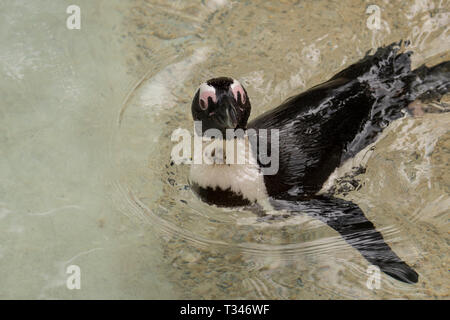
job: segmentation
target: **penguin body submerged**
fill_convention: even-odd
[[[450,90],[450,62],[444,62],[432,68],[422,67],[412,71],[410,65],[410,53],[398,53],[398,44],[394,43],[377,51],[339,73],[326,82],[288,99],[278,107],[267,112],[247,124],[251,107],[245,88],[236,80],[224,77],[212,79],[201,85],[193,100],[192,113],[194,120],[202,123],[202,129],[195,134],[208,136],[208,131],[214,131],[213,138],[222,134],[223,142],[229,141],[249,143],[248,152],[252,162],[244,164],[226,164],[220,157],[211,164],[192,165],[190,178],[193,189],[203,201],[221,206],[239,206],[257,203],[266,211],[275,210],[294,214],[305,213],[320,220],[341,234],[344,240],[356,249],[372,264],[379,266],[382,271],[398,280],[409,283],[417,283],[418,274],[397,256],[385,242],[382,236],[357,205],[352,202],[319,193],[324,184],[330,176],[342,163],[351,158],[375,140],[378,135],[390,122],[403,116],[407,105],[418,98],[443,95]],[[274,163],[267,163],[267,155],[277,162],[277,170],[267,173],[267,168]],[[245,133],[235,136],[225,136],[230,131],[234,132],[241,131]],[[216,158],[214,152],[206,156]],[[272,139],[275,132],[277,140]]]

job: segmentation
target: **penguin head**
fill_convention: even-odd
[[[251,106],[246,90],[237,80],[226,77],[219,77],[207,81],[201,84],[196,93],[192,103],[192,114],[194,121],[201,121],[202,125],[202,133],[209,129],[216,129],[225,134],[226,129],[246,129],[248,119],[250,114]]]

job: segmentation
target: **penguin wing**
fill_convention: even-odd
[[[267,146],[268,151],[275,152],[270,144],[272,129],[278,129],[279,139],[278,153],[279,169],[274,175],[268,175],[264,177],[268,193],[271,197],[296,187],[297,194],[310,195],[317,193],[334,169],[339,166],[347,146],[355,137],[361,129],[368,118],[374,99],[367,91],[364,84],[356,80],[350,80],[343,78],[336,78],[287,100],[283,104],[251,121],[248,125],[248,129],[256,129],[258,140],[266,139],[260,133],[260,129],[267,129],[267,141],[263,141]]]
[[[364,258],[371,264],[379,267],[381,271],[400,281],[408,283],[416,283],[418,280],[418,274],[395,254],[389,246],[385,242],[381,233],[377,231],[372,223],[368,220],[359,206],[349,201],[337,198],[318,197],[310,200],[294,200],[296,199],[282,200],[272,199],[271,203],[276,210],[285,210],[292,213],[305,213],[325,223],[339,233],[347,243],[359,251]]]

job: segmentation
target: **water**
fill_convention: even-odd
[[[170,165],[171,135],[176,128],[191,128],[190,103],[197,86],[206,79],[220,75],[236,77],[245,85],[253,105],[251,118],[281,103],[285,98],[321,82],[363,56],[368,49],[402,39],[410,39],[415,65],[436,63],[450,59],[449,1],[386,2],[382,1],[317,1],[243,2],[222,0],[208,1],[107,1],[78,1],[82,18],[80,31],[66,29],[66,7],[73,3],[48,1],[3,1],[0,7],[0,70],[1,76],[0,131],[0,298],[52,299],[57,298],[234,298],[311,299],[449,298],[448,254],[450,114],[428,113],[420,117],[401,119],[392,124],[365,158],[366,173],[357,177],[360,187],[350,189],[343,180],[337,184],[340,196],[357,202],[399,256],[421,274],[418,285],[406,285],[383,275],[379,290],[367,289],[367,262],[335,232],[318,221],[302,216],[274,222],[259,222],[251,211],[214,208],[198,200],[188,188],[188,166]],[[67,290],[67,266],[78,265],[81,270],[81,290]],[[368,28],[366,8],[371,4],[379,5],[381,22],[379,31]]]

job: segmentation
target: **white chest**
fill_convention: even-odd
[[[234,145],[234,159],[227,158],[226,147],[225,142],[221,140],[205,143],[210,146],[204,148],[202,164],[191,164],[190,177],[191,181],[197,183],[200,187],[205,188],[210,187],[214,189],[219,188],[223,190],[229,189],[234,193],[238,194],[252,202],[264,203],[267,199],[267,193],[264,182],[264,177],[249,147],[248,138],[239,144],[238,139]]]

